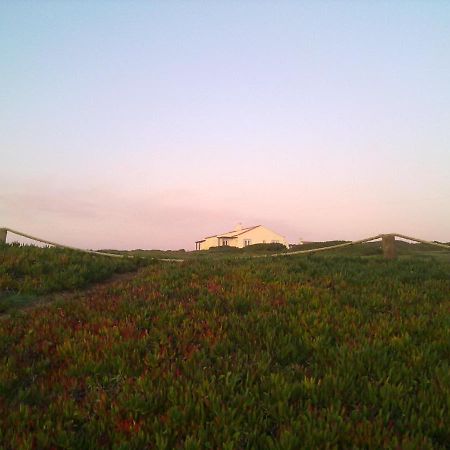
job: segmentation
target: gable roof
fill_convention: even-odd
[[[214,237],[224,237],[233,238],[245,233],[256,228],[262,226],[260,225],[244,228],[240,230],[234,230],[220,234],[213,235],[205,237],[205,239],[211,238]]]
[[[250,227],[243,229],[239,230],[235,230],[230,232],[219,235],[217,236],[220,237],[228,237],[233,238],[248,232],[256,228],[261,226],[262,225],[258,225],[256,226]]]

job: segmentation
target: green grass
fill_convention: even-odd
[[[284,252],[291,252],[299,250],[307,250],[335,245],[344,243],[347,241],[328,241],[324,242],[311,242],[301,245],[297,245],[288,250],[279,244],[258,244],[249,246],[241,249],[232,247],[214,247],[209,250],[203,251],[165,250],[139,250],[125,251],[103,250],[109,252],[113,252],[152,258],[163,258],[188,260],[197,259],[219,259],[233,257],[243,257],[254,256]],[[400,257],[407,257],[436,258],[450,261],[450,251],[438,248],[430,245],[409,243],[404,241],[397,240],[397,250]],[[338,249],[330,250],[319,253],[324,256],[345,256],[366,257],[383,256],[381,241],[376,241]]]
[[[36,301],[36,296],[57,292],[84,288],[95,282],[103,281],[115,274],[133,271],[142,266],[148,264],[148,260],[136,258],[112,258],[104,256],[92,255],[70,250],[65,250],[54,248],[43,248],[32,246],[8,245],[0,245],[0,314],[21,308]]]
[[[424,244],[410,243],[400,240],[396,240],[396,247],[399,257],[414,257],[425,258],[430,257],[450,260],[450,250],[443,249],[430,245]],[[382,244],[380,240],[338,249],[329,250],[319,253],[324,256],[383,256]],[[346,243],[346,241],[328,241],[326,242],[312,242],[301,245],[294,246],[290,251],[302,250],[306,250]]]
[[[29,294],[5,294],[2,296],[0,296],[0,314],[9,313],[16,310],[32,305],[39,301],[39,297],[37,295]]]
[[[120,449],[165,448],[255,448],[264,449],[361,448],[444,449],[450,446],[448,422],[450,382],[450,263],[444,260],[405,257],[391,262],[378,257],[328,256],[317,255],[270,259],[199,259],[178,264],[156,263],[142,270],[133,280],[103,288],[75,302],[60,302],[0,321],[0,448],[113,448]]]

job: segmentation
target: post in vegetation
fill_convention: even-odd
[[[0,244],[5,244],[6,242],[7,233],[7,229],[5,228],[0,228]]]
[[[393,234],[387,234],[382,236],[382,243],[384,258],[387,259],[396,259],[397,257],[397,252],[395,242],[395,235]]]

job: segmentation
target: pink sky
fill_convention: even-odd
[[[0,105],[0,224],[51,240],[87,248],[136,248],[193,249],[195,239],[234,228],[239,221],[245,226],[262,224],[285,236],[292,243],[304,240],[357,239],[384,232],[398,232],[432,240],[450,241],[450,57],[449,36],[450,4],[443,3],[298,2],[256,3],[115,3],[93,2],[88,6],[73,2],[11,2],[0,5],[0,81],[3,89]]]
[[[141,189],[132,190],[100,187],[78,188],[50,185],[44,182],[23,184],[24,189],[1,197],[3,217],[9,217],[6,225],[37,236],[66,244],[90,248],[150,248],[193,249],[194,241],[207,235],[232,229],[239,221],[246,225],[263,224],[285,235],[291,243],[298,242],[299,238],[310,240],[355,239],[383,232],[398,232],[424,238],[446,240],[434,218],[441,216],[442,221],[446,221],[447,209],[437,207],[444,202],[438,198],[430,198],[422,210],[423,216],[412,218],[410,211],[415,207],[414,195],[408,200],[391,195],[366,197],[355,190],[335,189],[334,193],[327,195],[308,190],[294,181],[277,188],[276,184],[261,188],[248,186],[244,193],[239,189],[220,190],[218,186],[196,190],[185,187],[163,189],[152,192]]]

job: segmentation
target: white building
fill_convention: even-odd
[[[224,246],[228,246],[242,248],[249,245],[265,243],[280,243],[287,247],[288,244],[284,237],[277,233],[276,233],[261,225],[244,228],[240,225],[238,225],[235,230],[224,233],[206,237],[202,240],[196,241],[196,250],[207,250],[212,247]]]

